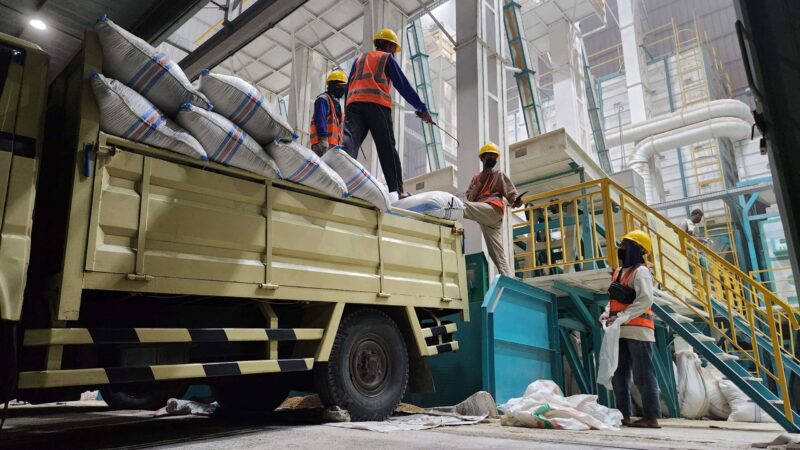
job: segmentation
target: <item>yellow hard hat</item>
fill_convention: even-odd
[[[481,147],[479,151],[479,158],[486,153],[492,153],[500,157],[500,150],[498,146],[492,142],[488,142]]]
[[[644,249],[648,253],[652,253],[652,241],[650,235],[646,232],[638,229],[629,232],[621,238],[622,241],[627,240],[632,241]]]
[[[326,84],[332,82],[338,82],[347,83],[348,79],[344,71],[340,69],[332,70],[328,75],[326,79]]]
[[[401,51],[401,46],[400,41],[396,33],[392,30],[388,28],[383,28],[376,33],[373,38],[373,44],[378,40],[383,40],[388,41],[397,45],[397,51]]]

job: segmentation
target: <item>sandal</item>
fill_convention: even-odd
[[[662,427],[658,423],[656,419],[649,419],[643,418],[629,424],[628,426],[634,428],[648,428],[659,429]]]
[[[401,200],[412,196],[412,194],[407,192],[405,192],[401,195],[398,195],[398,199]]]

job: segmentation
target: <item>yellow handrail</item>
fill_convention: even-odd
[[[525,221],[514,226],[515,243],[524,245],[524,249],[515,254],[515,260],[520,261],[518,270],[526,278],[576,270],[599,269],[617,266],[616,238],[634,229],[642,229],[652,236],[654,251],[648,255],[648,263],[654,270],[656,282],[703,321],[723,339],[725,347],[735,351],[743,358],[753,363],[756,376],[767,375],[778,385],[787,418],[793,418],[783,357],[791,358],[800,365],[800,359],[795,358],[793,339],[788,349],[784,342],[789,329],[800,329],[799,311],[755,279],[671,222],[610,179],[600,179],[525,197],[526,206],[513,212],[525,217]],[[740,335],[747,335],[751,344],[765,338],[770,342],[775,364],[771,367],[762,364],[759,345],[744,345]],[[727,317],[722,318],[717,316],[714,305],[724,305]]]

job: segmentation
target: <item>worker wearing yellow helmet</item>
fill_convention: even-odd
[[[314,112],[311,120],[310,131],[310,142],[312,150],[321,157],[328,148],[343,145],[344,124],[342,107],[340,101],[347,89],[347,76],[340,68],[330,72],[326,79],[326,92],[317,97],[314,104]]]
[[[483,166],[482,170],[473,177],[466,193],[465,212],[465,218],[477,222],[481,227],[490,257],[501,274],[512,277],[514,273],[509,264],[502,238],[502,226],[505,215],[506,201],[514,207],[522,206],[522,200],[511,180],[507,175],[495,168],[500,155],[500,148],[490,141],[481,147],[478,154]]]
[[[385,28],[378,31],[373,38],[375,50],[363,53],[357,56],[352,66],[349,78],[345,112],[345,127],[344,146],[349,155],[356,158],[360,147],[369,132],[372,136],[389,191],[396,192],[400,198],[407,196],[403,187],[403,174],[399,155],[395,147],[395,139],[392,120],[392,98],[390,92],[392,85],[413,108],[422,120],[429,123],[433,122],[427,107],[419,97],[415,89],[405,76],[393,55],[400,49],[400,41],[394,31]]]
[[[605,312],[600,319],[605,326],[619,326],[619,331],[617,368],[611,380],[617,407],[623,415],[623,425],[634,427],[651,428],[660,428],[657,418],[661,417],[659,394],[659,388],[652,359],[653,346],[655,341],[653,303],[653,277],[646,263],[646,255],[653,253],[651,236],[645,231],[637,229],[629,232],[621,238],[617,254],[620,266],[613,272],[611,285],[608,290],[610,300]],[[643,418],[632,422],[631,382],[632,378],[642,396]]]

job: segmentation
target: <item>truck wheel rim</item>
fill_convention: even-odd
[[[388,344],[380,336],[373,334],[362,336],[355,344],[350,362],[353,385],[363,395],[373,397],[381,393],[387,384],[391,367],[391,363],[388,354]]]

